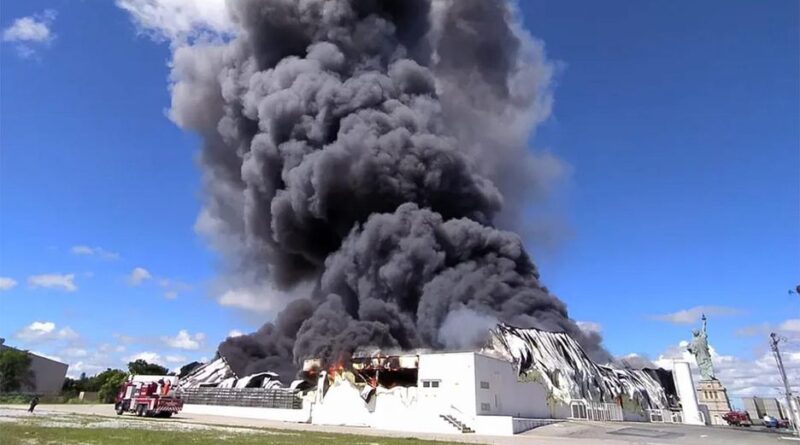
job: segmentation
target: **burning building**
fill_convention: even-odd
[[[574,400],[652,408],[665,406],[651,375],[595,366],[611,359],[598,334],[585,332],[569,316],[566,305],[546,288],[516,229],[529,228],[521,216],[535,197],[542,197],[563,167],[555,157],[529,149],[528,139],[538,123],[549,115],[553,66],[545,57],[543,45],[523,28],[513,1],[497,0],[239,0],[225,4],[234,28],[229,34],[181,42],[173,48],[170,119],[203,138],[199,162],[204,174],[204,207],[195,225],[228,260],[222,285],[246,289],[248,295],[280,313],[254,333],[224,340],[217,360],[191,374],[183,385],[190,401],[224,400],[230,410],[270,409],[272,418],[391,427],[407,417],[410,429],[433,429],[462,425],[480,432],[493,422],[503,422],[502,431],[515,431],[514,417],[566,417]],[[366,347],[385,352],[380,355],[358,353]],[[491,349],[477,351],[490,338],[496,339]],[[607,413],[589,406],[578,414]],[[559,373],[561,364],[574,365],[567,373]]]
[[[439,351],[395,352],[362,350],[327,365],[320,359],[306,359],[298,378],[287,386],[280,385],[275,374],[237,377],[222,356],[186,376],[180,384],[187,399],[186,412],[247,416],[328,425],[360,426],[391,430],[446,433],[514,434],[557,419],[578,419],[620,421],[671,420],[680,411],[670,371],[647,369],[631,369],[595,364],[577,342],[565,333],[555,333],[534,329],[519,329],[500,323],[490,333],[490,340],[484,348],[474,351],[446,352]]]

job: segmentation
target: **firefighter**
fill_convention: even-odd
[[[33,413],[35,408],[39,403],[39,399],[38,395],[33,395],[35,396],[31,399],[30,404],[28,411],[29,413]]]

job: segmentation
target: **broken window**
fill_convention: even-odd
[[[481,381],[480,384],[480,388],[483,389],[490,389],[490,385],[489,382],[485,381]]]
[[[490,411],[491,409],[491,405],[488,403],[481,403],[481,411]]]

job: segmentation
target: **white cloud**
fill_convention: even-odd
[[[775,324],[765,322],[758,324],[750,325],[739,328],[734,333],[740,337],[763,337],[766,343],[768,337],[772,332],[776,332],[782,336],[789,337],[791,341],[800,342],[800,319],[788,319]]]
[[[7,277],[0,277],[0,291],[4,291],[9,290],[13,288],[18,284],[17,281],[11,278]]]
[[[719,354],[713,346],[709,346],[716,376],[727,389],[730,397],[735,398],[757,395],[761,396],[776,397],[780,396],[783,390],[781,380],[775,360],[771,352],[765,348],[758,353],[754,359],[739,356]],[[688,342],[683,341],[676,346],[669,347],[654,361],[657,366],[671,370],[674,359],[690,362],[696,383],[700,377],[694,356],[686,350]],[[782,345],[784,365],[792,387],[800,387],[800,348],[798,342],[787,342]]]
[[[102,343],[104,344],[99,345],[97,351],[104,354],[107,353],[115,352],[119,353],[120,352],[124,352],[127,348],[123,345],[113,345],[106,343]]]
[[[135,267],[131,272],[128,278],[129,283],[134,286],[137,286],[147,280],[152,279],[152,276],[148,270],[141,267]]]
[[[118,253],[106,250],[101,247],[92,247],[84,245],[77,245],[70,249],[71,253],[75,255],[90,256],[96,256],[104,259],[111,260],[116,260],[120,258],[120,256]]]
[[[130,285],[135,286],[141,285],[148,281],[152,282],[159,287],[163,289],[163,294],[166,299],[174,299],[178,297],[180,292],[186,292],[191,290],[192,286],[184,282],[177,280],[155,276],[148,270],[142,267],[136,267],[129,273],[127,280]]]
[[[178,349],[193,350],[199,349],[203,344],[206,337],[204,333],[199,332],[193,335],[186,330],[180,330],[175,337],[162,337],[162,340],[167,346]]]
[[[227,335],[228,338],[232,338],[237,337],[244,335],[243,332],[240,331],[236,329],[232,329]]]
[[[116,0],[117,6],[129,13],[139,32],[149,36],[157,41],[169,40],[174,44],[186,41],[187,39],[208,38],[231,33],[234,28],[233,23],[227,11],[225,0]]]
[[[614,361],[618,364],[623,366],[637,369],[644,368],[651,368],[658,367],[646,357],[636,353],[631,353],[621,357],[616,357]]]
[[[180,355],[168,355],[165,357],[165,361],[170,364],[179,364],[186,363],[188,359],[184,356]]]
[[[70,347],[70,348],[63,349],[62,354],[68,357],[85,357],[89,355],[89,354],[87,350],[82,348]]]
[[[313,289],[313,283],[301,283],[289,290],[284,291],[276,289],[272,284],[267,283],[245,286],[229,288],[217,297],[217,302],[223,306],[241,309],[256,312],[269,312],[283,307],[289,302],[299,297],[304,297],[309,295]]]
[[[589,321],[577,321],[576,323],[580,329],[586,333],[596,333],[598,334],[602,332],[602,326],[600,323]]]
[[[166,278],[159,278],[158,281],[158,286],[164,289],[164,297],[168,299],[174,299],[178,297],[180,292],[184,292],[188,291],[192,289],[191,285],[178,280],[174,280]]]
[[[113,337],[117,339],[118,342],[126,344],[130,344],[135,343],[137,342],[137,338],[128,335],[116,333],[115,334],[114,332]]]
[[[125,357],[121,360],[125,363],[133,362],[140,359],[145,361],[149,363],[157,363],[161,360],[161,356],[155,352],[146,351]]]
[[[696,306],[691,308],[671,313],[651,316],[650,318],[655,320],[668,322],[675,324],[693,324],[699,321],[702,314],[707,316],[711,315],[721,317],[738,315],[743,312],[739,309],[721,306]]]
[[[762,324],[745,326],[736,330],[734,335],[741,337],[751,337],[770,333],[771,325],[768,323],[760,323]]]
[[[55,38],[55,34],[51,30],[52,25],[56,17],[56,12],[53,10],[45,10],[44,12],[30,16],[18,18],[7,28],[3,30],[2,36],[2,40],[13,44],[21,57],[26,58],[34,56],[38,48],[47,45]]]
[[[63,360],[58,356],[45,353],[38,351],[33,351],[32,349],[31,353],[45,358],[63,363]]]
[[[43,274],[37,275],[29,276],[27,280],[29,286],[33,288],[54,288],[63,290],[69,292],[75,292],[78,288],[74,282],[75,274]]]
[[[55,340],[75,340],[80,337],[74,330],[69,327],[58,329],[55,323],[50,321],[35,321],[16,333],[15,337],[19,340],[30,343],[37,343]]]
[[[72,378],[76,378],[83,372],[90,376],[94,375],[109,368],[121,368],[118,364],[120,360],[119,353],[124,351],[124,347],[119,347],[106,343],[102,343],[93,348],[85,348],[68,347],[57,352],[66,359],[64,362],[69,364],[68,375]]]
[[[68,377],[78,379],[82,373],[86,373],[87,376],[91,376],[103,371],[111,367],[110,365],[102,365],[97,363],[86,361],[80,360],[73,363],[69,363],[69,366],[67,374]]]
[[[782,323],[779,327],[780,330],[800,333],[800,319],[788,319]]]
[[[263,298],[263,295],[258,295],[250,289],[242,288],[230,289],[224,292],[217,300],[220,305],[259,312],[267,312],[274,308],[273,302],[268,298]]]
[[[49,27],[52,22],[55,18],[56,13],[52,10],[47,10],[42,14],[19,18],[14,21],[10,27],[6,28],[3,32],[3,40],[9,42],[27,41],[32,42],[45,42],[52,39],[53,35]]]

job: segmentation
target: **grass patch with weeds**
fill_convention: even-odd
[[[136,428],[102,428],[82,427],[82,422],[76,423],[75,427],[56,427],[37,425],[36,421],[24,421],[22,422],[0,422],[0,441],[3,445],[70,444],[114,445],[125,444],[172,445],[184,444],[201,445],[224,444],[249,445],[305,445],[309,444],[342,445],[455,445],[455,442],[439,442],[427,441],[410,438],[386,438],[382,437],[349,435],[323,432],[290,431],[278,430],[256,429],[247,432],[219,429],[171,431]]]

